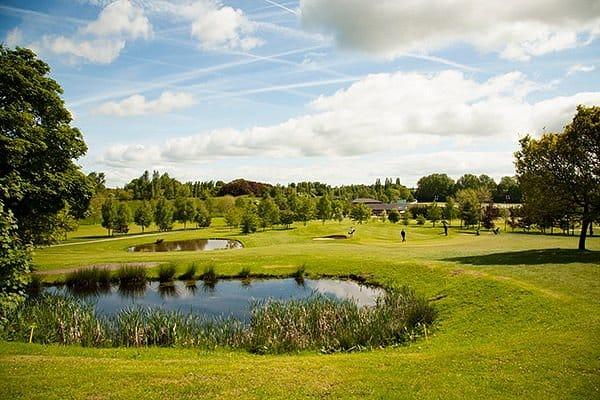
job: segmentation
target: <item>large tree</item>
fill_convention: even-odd
[[[454,182],[447,174],[433,174],[420,178],[417,184],[417,189],[415,195],[418,200],[424,202],[430,202],[435,200],[440,201],[445,201],[447,196],[452,195],[454,190]]]
[[[17,220],[19,236],[25,241],[36,243],[50,242],[54,239],[53,231],[58,228],[54,222],[57,214],[68,206],[69,212],[75,217],[82,217],[87,209],[94,185],[82,172],[74,161],[84,155],[87,149],[80,131],[71,125],[72,117],[61,97],[63,91],[59,84],[48,76],[50,72],[49,66],[38,58],[31,50],[19,48],[13,50],[0,45],[0,199]]]
[[[524,203],[540,207],[545,203],[549,204],[556,202],[569,204],[572,214],[582,221],[578,248],[585,251],[587,234],[590,224],[600,215],[600,107],[596,106],[591,107],[579,106],[572,123],[565,127],[564,132],[556,134],[544,134],[538,139],[527,136],[520,141],[521,149],[515,153],[517,176],[523,191]]]

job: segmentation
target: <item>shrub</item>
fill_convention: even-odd
[[[239,277],[243,278],[247,278],[250,276],[251,272],[250,268],[248,267],[243,267],[238,274]]]
[[[126,288],[132,288],[145,286],[147,279],[147,272],[143,267],[139,266],[122,266],[117,272],[117,278],[121,287]]]
[[[183,280],[194,280],[197,270],[197,266],[195,262],[192,262],[187,268],[183,274],[181,274],[179,278]]]
[[[426,221],[425,217],[422,215],[418,215],[416,219],[417,223],[417,225],[424,225]]]
[[[174,279],[176,271],[176,267],[173,263],[169,263],[167,264],[163,264],[159,266],[158,274],[159,282],[162,283],[172,282]]]
[[[215,267],[212,265],[208,265],[205,269],[201,277],[204,282],[213,284],[217,282],[218,278]]]

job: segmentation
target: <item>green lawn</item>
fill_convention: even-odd
[[[81,227],[65,245],[36,250],[35,261],[40,272],[103,263],[174,261],[182,272],[189,262],[196,261],[201,267],[213,263],[220,274],[234,274],[248,265],[254,273],[279,274],[290,273],[303,263],[310,275],[334,275],[359,274],[389,287],[407,284],[429,297],[441,297],[435,302],[440,314],[434,335],[404,347],[345,354],[323,355],[312,353],[272,356],[261,356],[221,349],[209,352],[186,349],[157,348],[99,349],[0,342],[0,398],[89,398],[98,399],[131,398],[175,399],[184,398],[401,398],[430,399],[499,398],[588,399],[600,397],[600,238],[589,238],[589,253],[576,253],[577,238],[516,233],[472,235],[453,228],[449,237],[441,236],[442,228],[409,226],[407,243],[399,243],[400,225],[377,222],[357,226],[355,238],[343,241],[312,241],[312,237],[346,232],[351,223],[313,223],[288,230],[269,230],[246,236],[224,227],[218,219],[211,229],[180,231],[154,236],[135,236],[105,241],[102,227]],[[200,253],[127,253],[127,246],[154,241],[158,236],[166,239],[230,237],[243,241],[245,249]],[[45,275],[48,280],[61,279],[60,275]]]

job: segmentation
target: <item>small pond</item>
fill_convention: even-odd
[[[80,293],[76,295],[95,302],[97,312],[105,315],[118,313],[121,309],[131,306],[145,306],[159,307],[170,310],[178,310],[184,313],[191,312],[211,317],[222,316],[231,316],[244,320],[249,320],[251,302],[270,299],[280,300],[301,299],[316,295],[322,295],[339,299],[351,299],[361,306],[370,306],[375,305],[377,298],[384,293],[383,289],[367,286],[348,280],[326,279],[305,279],[298,281],[293,278],[283,279],[221,280],[214,284],[207,284],[201,281],[193,282],[176,281],[168,285],[161,285],[157,282],[150,282],[142,289],[123,291],[116,284],[102,292],[84,295]],[[66,294],[70,293],[66,286],[53,286],[46,289],[47,293]]]
[[[159,239],[155,242],[133,246],[128,248],[128,252],[159,252],[182,251],[207,251],[214,250],[237,249],[243,247],[242,243],[236,240],[226,239],[196,239],[172,241],[163,241]]]

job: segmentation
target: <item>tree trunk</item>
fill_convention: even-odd
[[[589,235],[591,238],[594,234],[593,229],[593,222],[590,222],[589,229]]]
[[[587,250],[586,249],[585,245],[589,222],[586,216],[582,221],[582,225],[579,240],[579,244],[578,249],[581,251]]]

